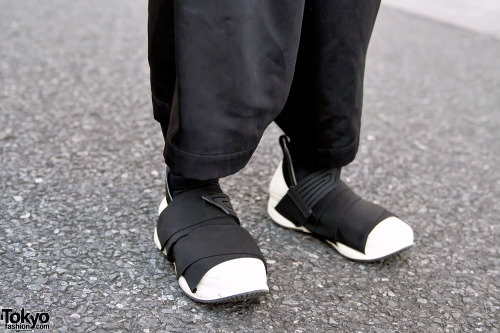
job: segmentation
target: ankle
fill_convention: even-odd
[[[172,199],[178,195],[182,193],[199,187],[208,185],[213,184],[218,184],[219,178],[210,179],[206,180],[202,180],[189,178],[184,177],[181,175],[176,174],[168,170],[167,175],[168,189]]]
[[[305,163],[299,159],[295,158],[293,166],[294,166],[295,177],[297,182],[299,182],[305,178],[312,173],[319,170],[319,168],[312,166],[309,164]]]

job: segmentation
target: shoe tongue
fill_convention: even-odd
[[[240,221],[235,212],[230,201],[230,199],[226,194],[222,193],[214,193],[210,194],[202,195],[202,199],[207,202],[217,207],[223,211],[228,215],[232,217],[240,224]]]
[[[174,198],[173,202],[186,202],[194,200],[196,201],[201,200],[206,202],[213,206],[213,207],[221,210],[228,215],[234,218],[237,223],[240,224],[240,221],[235,212],[230,201],[230,199],[222,190],[218,183],[213,183],[206,185],[201,185],[197,187],[184,191],[180,193]]]

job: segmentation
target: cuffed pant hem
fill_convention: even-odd
[[[225,177],[235,173],[245,167],[257,147],[242,151],[231,153],[206,155],[187,152],[176,147],[166,138],[165,150],[164,151],[165,162],[174,173],[187,178],[205,180]]]
[[[308,146],[299,146],[293,145],[293,140],[289,147],[293,161],[294,156],[300,156],[300,161],[309,161],[311,168],[318,169],[329,168],[339,168],[347,165],[353,161],[358,151],[359,141],[357,140],[341,148],[315,148]]]
[[[152,95],[152,99],[153,111],[154,119],[159,122],[162,126],[163,127],[167,128],[169,122],[171,110],[171,105],[165,102],[158,98],[154,95]]]

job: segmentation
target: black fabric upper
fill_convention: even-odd
[[[212,184],[190,190],[177,195],[161,213],[158,220],[157,231],[162,248],[167,250],[167,259],[176,264],[177,277],[183,275],[192,291],[195,292],[197,285],[206,272],[215,266],[228,260],[245,257],[252,257],[261,259],[265,264],[265,260],[258,246],[250,234],[239,225],[239,220],[232,207],[229,198],[223,193],[218,184]]]

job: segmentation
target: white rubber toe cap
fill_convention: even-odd
[[[398,218],[393,216],[381,221],[370,233],[367,239],[364,254],[344,245],[341,242],[334,245],[340,253],[352,259],[356,260],[367,261],[380,259],[396,253],[413,245],[414,238],[412,228],[407,224]]]
[[[210,269],[203,277],[196,287],[196,292],[192,293],[183,276],[180,277],[178,282],[183,291],[189,296],[198,300],[207,301],[228,298],[238,295],[256,292],[269,292],[267,284],[266,270],[264,264],[260,259],[252,258],[239,258],[224,262]]]

